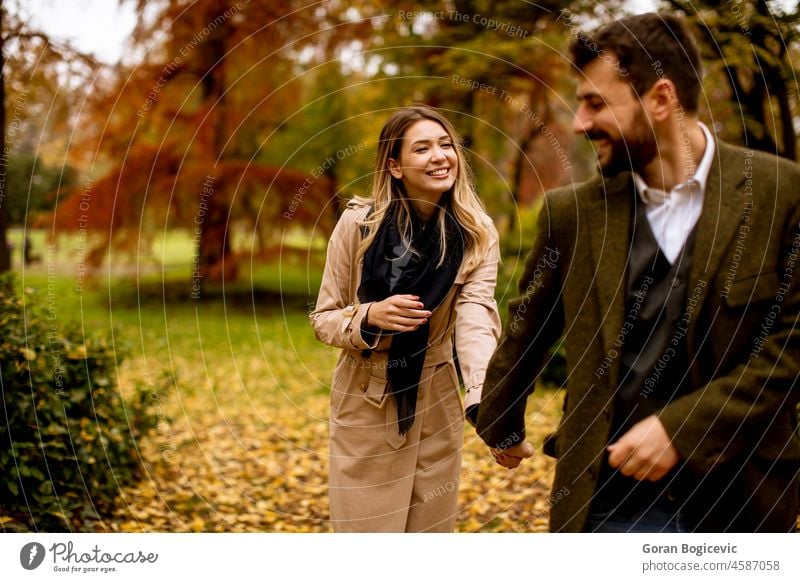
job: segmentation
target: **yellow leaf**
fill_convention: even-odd
[[[87,350],[85,345],[80,345],[71,350],[66,356],[70,359],[87,359]]]

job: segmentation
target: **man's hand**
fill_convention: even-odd
[[[646,480],[657,481],[664,477],[678,462],[679,456],[661,422],[657,416],[651,415],[636,424],[614,443],[608,446],[609,456],[609,464],[612,468],[619,469],[622,474],[640,481]]]
[[[515,445],[501,449],[491,449],[492,455],[498,464],[508,469],[516,468],[524,458],[531,458],[535,452],[533,447],[528,441],[524,441]]]

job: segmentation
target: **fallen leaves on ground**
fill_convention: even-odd
[[[262,338],[261,345],[247,350],[205,345],[189,358],[190,350],[169,354],[174,382],[158,385],[149,374],[143,374],[144,360],[132,360],[121,370],[121,386],[130,385],[145,378],[152,384],[151,395],[159,410],[159,422],[139,446],[145,475],[138,484],[120,491],[119,506],[112,520],[99,523],[97,530],[131,532],[329,532],[327,488],[328,387],[337,352],[303,336],[296,342]],[[497,465],[471,427],[465,428],[465,445],[460,487],[457,531],[537,532],[547,530],[547,503],[555,463],[541,453],[542,438],[556,426],[561,408],[561,393],[549,390],[537,391],[529,401],[528,438],[539,448],[536,455],[511,472]]]

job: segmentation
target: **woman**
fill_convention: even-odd
[[[475,193],[455,128],[440,114],[430,107],[411,107],[398,110],[381,130],[371,198],[351,200],[331,236],[320,294],[311,319],[318,340],[343,349],[334,372],[330,416],[330,467],[329,490],[332,521],[335,531],[452,532],[456,515],[464,417],[453,354],[453,336],[465,385],[468,415],[476,412],[487,363],[496,346],[500,325],[494,297],[499,251],[496,231]]]

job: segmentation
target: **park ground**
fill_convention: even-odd
[[[170,233],[155,242],[150,259],[124,255],[112,256],[93,277],[85,277],[75,269],[81,260],[81,250],[75,239],[62,239],[57,248],[49,245],[40,231],[31,235],[40,262],[23,267],[19,258],[23,233],[12,232],[19,284],[36,291],[35,296],[54,313],[58,327],[77,321],[86,333],[110,336],[117,350],[126,356],[118,371],[118,384],[124,395],[139,387],[146,390],[157,417],[148,435],[137,444],[142,468],[140,481],[120,489],[116,512],[95,522],[96,531],[151,532],[331,532],[328,520],[327,479],[328,396],[337,351],[316,341],[306,315],[314,299],[321,274],[320,261],[286,258],[267,265],[243,265],[239,282],[205,291],[199,298],[192,299],[191,240],[181,233]],[[541,453],[541,439],[557,425],[563,395],[557,390],[541,389],[529,399],[527,427],[538,454],[513,472],[497,466],[471,427],[464,428],[465,446],[459,493],[458,531],[534,532],[547,530],[547,503],[555,463]]]

